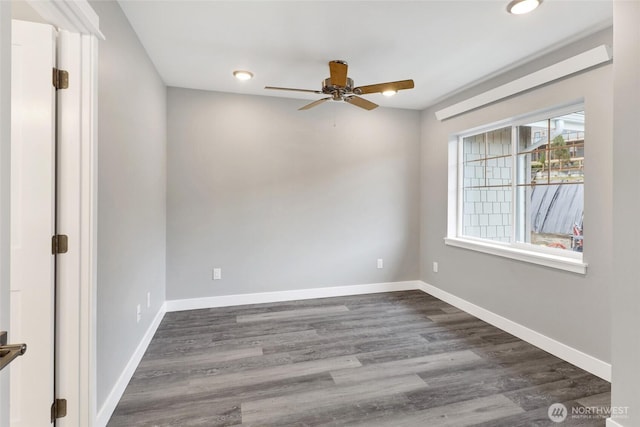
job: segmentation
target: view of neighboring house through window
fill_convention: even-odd
[[[531,249],[546,247],[582,253],[583,246],[582,225],[584,206],[584,111],[576,111],[569,114],[551,115],[543,119],[523,120],[508,126],[460,137],[458,143],[461,167],[459,173],[459,236],[493,241],[516,246],[527,245]]]
[[[512,140],[512,127],[507,127],[461,138],[464,162],[463,173],[463,235],[505,242],[511,242],[513,219],[512,199],[513,189],[512,173],[513,167]]]

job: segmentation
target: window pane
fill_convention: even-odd
[[[463,156],[463,201],[462,234],[469,237],[483,238],[496,241],[510,242],[512,229],[512,171],[511,136],[512,128],[508,127],[493,131],[467,137],[462,140]]]
[[[584,153],[584,112],[578,112],[518,127],[517,190],[516,241],[570,250],[583,251],[582,222],[584,210],[584,171],[583,167]]]

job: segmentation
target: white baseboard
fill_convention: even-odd
[[[256,293],[218,296],[188,299],[170,300],[166,301],[166,308],[167,312],[242,305],[300,300],[330,297],[354,295],[420,289],[421,281],[403,281],[401,282],[393,282],[343,286],[338,286],[307,289]]]
[[[610,418],[609,417],[606,421],[606,427],[623,427],[623,426],[612,419]]]
[[[468,313],[519,338],[568,362],[597,376],[607,381],[611,382],[611,364],[605,362],[526,327],[467,301],[424,282],[420,282],[419,289]]]
[[[106,426],[122,396],[127,386],[139,364],[144,354],[161,322],[166,312],[166,303],[164,303],[156,315],[145,333],[136,349],[124,369],[103,405],[99,410],[96,418],[95,427],[101,427]]]

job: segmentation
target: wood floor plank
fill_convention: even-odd
[[[210,349],[205,352],[191,352],[188,354],[183,354],[179,357],[175,358],[158,358],[152,359],[148,358],[140,362],[138,369],[142,371],[151,369],[155,370],[162,369],[170,369],[174,367],[184,366],[186,364],[191,366],[198,365],[209,365],[213,363],[235,360],[263,355],[263,351],[261,347],[247,347],[243,348],[218,350],[217,351]]]
[[[564,380],[561,374],[551,368],[538,367],[528,370],[524,369],[519,373],[504,373],[494,367],[485,365],[463,370],[455,375],[445,375],[446,380],[435,378],[423,373],[419,374],[430,386],[429,391],[417,391],[408,394],[409,399],[413,402],[416,409],[429,409],[451,404],[461,401],[498,394],[503,394],[510,398],[509,392],[526,388],[534,388],[551,382]]]
[[[360,366],[359,360],[352,356],[345,356],[341,357],[331,358],[303,362],[241,370],[230,373],[222,373],[218,375],[193,375],[189,372],[183,373],[176,378],[172,378],[170,384],[155,381],[153,389],[147,385],[134,387],[138,399],[153,399],[160,394],[174,396],[188,395],[194,393],[208,392],[230,388],[247,387],[256,386],[260,384],[289,378],[302,377],[335,370]]]
[[[258,384],[252,387],[235,387],[231,384],[228,388],[207,391],[191,390],[186,394],[175,396],[159,392],[152,400],[146,396],[142,398],[139,394],[127,391],[118,406],[117,414],[135,419],[160,419],[163,414],[172,414],[175,406],[179,411],[184,405],[192,404],[196,407],[203,404],[224,408],[239,406],[240,402],[258,400],[276,397],[306,393],[316,390],[324,390],[335,385],[329,373],[322,373],[308,376],[275,380],[270,382]]]
[[[364,401],[424,388],[428,386],[416,375],[407,375],[364,382],[351,385],[337,385],[328,389],[299,394],[254,401],[243,402],[241,407],[242,419],[243,423],[253,423],[257,421],[266,422],[272,421],[274,425],[278,425],[277,420],[281,416],[293,413],[299,414],[311,411],[318,407],[329,407],[343,405],[347,402],[353,404]]]
[[[281,414],[277,419],[261,420],[249,423],[245,422],[241,426],[246,427],[302,426],[349,426],[367,421],[371,427],[376,426],[376,420],[392,416],[398,412],[411,410],[407,405],[408,401],[403,394],[396,394],[377,399],[369,399],[365,401],[360,401],[354,405],[346,404],[328,407],[318,406],[312,410],[303,413]]]
[[[551,382],[567,378],[558,369],[564,362],[552,357],[530,360],[526,360],[506,366],[497,363],[493,360],[478,357],[483,363],[462,364],[455,369],[437,369],[421,372],[420,376],[433,387],[440,387],[444,388],[453,387],[457,384],[468,384],[479,383],[483,385],[489,384],[488,380],[498,380],[504,378],[511,380],[522,378],[527,381],[526,386]]]
[[[256,369],[235,373],[218,375],[205,378],[196,378],[189,380],[189,387],[197,387],[209,390],[223,388],[232,385],[235,387],[246,386],[250,386],[279,379],[288,378],[299,377],[349,368],[359,367],[361,364],[355,356],[343,356],[290,364]]]
[[[464,312],[455,312],[453,313],[449,313],[433,315],[427,317],[434,322],[441,323],[446,323],[463,322],[471,320],[478,320],[473,316]]]
[[[135,417],[121,413],[116,413],[111,419],[109,423],[109,427],[154,427],[169,426],[192,427],[198,426],[201,427],[224,427],[237,425],[241,423],[241,413],[239,405],[235,404],[221,405],[211,405],[207,401],[195,402],[182,402],[178,405],[172,405],[170,412],[165,408],[158,411],[147,411],[140,413]]]
[[[180,337],[154,338],[150,344],[144,356],[146,358],[159,358],[170,357],[173,355],[186,354],[196,351],[207,351],[212,348],[214,349],[223,347],[234,348],[252,346],[258,346],[262,347],[270,345],[274,345],[311,340],[319,337],[317,331],[312,329],[307,329],[290,332],[275,333],[220,340],[213,340],[209,334],[205,334],[198,336],[191,336],[186,338]]]
[[[579,404],[585,407],[589,407],[604,408],[610,407],[611,403],[611,392],[605,392],[599,394],[587,396],[576,400]]]
[[[183,364],[175,363],[171,368],[155,369],[137,369],[131,381],[128,386],[130,390],[144,390],[152,388],[164,389],[165,388],[173,388],[187,383],[190,378],[203,378],[218,375],[244,372],[259,369],[276,366],[284,366],[294,363],[293,358],[288,353],[278,353],[278,354],[258,356],[213,363],[204,363],[200,365]],[[180,357],[172,357],[171,360],[180,360]]]
[[[471,426],[486,421],[497,419],[516,414],[522,414],[524,410],[505,396],[499,394],[460,402],[408,414],[396,414],[390,418],[376,421],[376,427],[409,427],[426,426],[449,427],[460,427]],[[372,424],[365,423],[360,427],[367,427]]]
[[[363,365],[381,363],[426,355],[465,350],[474,350],[480,347],[492,345],[478,338],[470,338],[468,339],[459,339],[439,342],[437,343],[421,343],[417,342],[404,345],[399,345],[394,348],[388,348],[373,350],[363,354],[359,354],[358,358]]]
[[[336,384],[343,384],[352,383],[409,374],[415,374],[440,369],[454,369],[458,365],[470,362],[481,360],[478,355],[470,351],[459,351],[419,357],[371,365],[350,369],[345,369],[338,371],[330,372]]]
[[[337,305],[335,306],[330,306],[314,308],[307,308],[299,309],[256,314],[244,315],[238,315],[236,319],[238,323],[267,321],[274,320],[323,316],[335,313],[343,313],[350,310],[344,305]]]
[[[505,395],[516,402],[526,410],[536,409],[542,407],[547,407],[553,403],[579,399],[598,394],[610,391],[610,384],[600,378],[590,375],[586,375],[580,378],[561,380],[532,387],[528,387],[507,393]]]
[[[306,323],[288,322],[286,325],[278,322],[253,322],[249,328],[246,324],[228,324],[217,326],[214,324],[205,324],[200,326],[196,326],[184,331],[180,331],[178,335],[184,338],[188,338],[206,336],[206,339],[211,342],[267,335],[273,333],[298,332],[314,328]],[[163,338],[175,336],[176,332],[168,331],[158,332],[153,337]]]
[[[409,331],[402,333],[388,334],[378,331],[363,330],[344,336],[338,335],[341,339],[337,337],[323,336],[305,341],[289,342],[276,345],[267,345],[263,347],[264,354],[270,354],[282,352],[292,353],[297,351],[319,349],[326,351],[335,348],[342,348],[347,347],[352,348],[357,352],[363,352],[367,349],[374,349],[384,348],[384,346],[393,346],[399,343],[418,343],[425,344],[428,342],[415,331]]]
[[[476,424],[474,427],[551,427],[555,426],[566,427],[605,427],[606,421],[606,417],[600,416],[586,416],[572,415],[572,408],[580,406],[578,403],[570,401],[568,402],[557,402],[564,404],[568,411],[568,415],[566,419],[560,423],[553,422],[549,417],[548,411],[548,407],[544,407],[505,417]]]

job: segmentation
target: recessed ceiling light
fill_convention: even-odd
[[[382,94],[387,97],[390,97],[398,93],[397,92],[396,90],[385,90],[387,91],[383,91]]]
[[[244,80],[249,80],[253,78],[253,74],[251,72],[242,70],[237,70],[233,72],[234,77],[239,80],[246,81]]]
[[[542,2],[542,0],[514,0],[509,3],[507,7],[507,11],[512,14],[519,15],[528,13],[532,11],[538,7]]]

